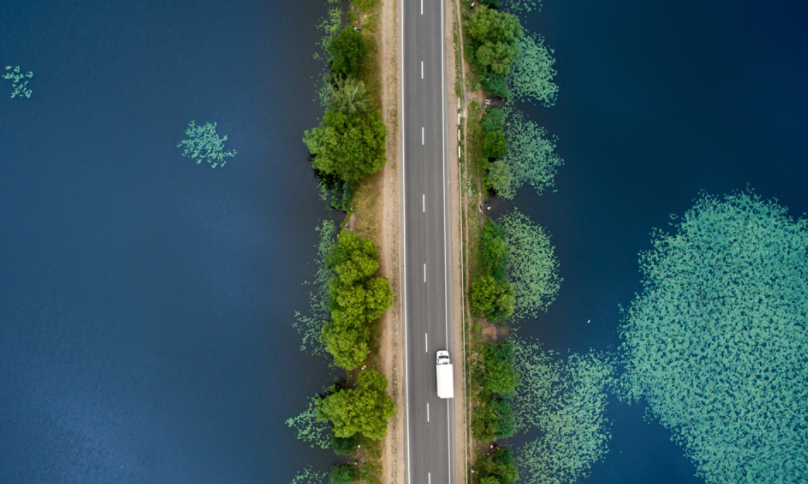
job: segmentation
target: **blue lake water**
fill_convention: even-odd
[[[669,229],[670,213],[682,216],[702,190],[719,195],[751,187],[764,198],[776,197],[797,217],[808,211],[808,81],[808,4],[797,0],[768,5],[747,1],[646,2],[626,0],[611,2],[568,2],[545,0],[542,10],[522,17],[525,28],[543,34],[549,47],[555,48],[560,92],[556,107],[522,106],[530,118],[559,137],[557,151],[566,161],[556,177],[557,194],[549,191],[538,198],[530,186],[522,189],[513,204],[552,233],[563,279],[557,301],[535,321],[521,323],[522,333],[538,337],[548,350],[583,352],[590,348],[613,351],[621,343],[617,331],[620,315],[618,305],[628,306],[636,292],[641,290],[637,251],[649,249],[652,227]],[[604,461],[595,465],[586,483],[696,483],[695,468],[683,455],[683,449],[669,441],[670,431],[643,420],[644,407],[620,405],[613,399],[608,410],[613,438]]]
[[[298,351],[299,337],[291,326],[293,310],[307,307],[306,287],[299,282],[311,276],[317,221],[333,215],[320,202],[301,138],[303,130],[315,125],[322,110],[311,100],[320,64],[311,58],[321,34],[313,27],[327,8],[323,0],[288,2],[45,1],[7,0],[0,2],[0,63],[34,71],[32,99],[8,99],[12,83],[0,79],[0,204],[0,482],[6,483],[284,483],[308,463],[324,470],[333,458],[296,440],[282,421],[300,411],[325,382],[323,363]],[[806,3],[789,0],[770,7],[750,2],[546,2],[541,12],[525,16],[525,26],[546,36],[558,59],[559,104],[550,109],[528,107],[530,117],[559,137],[558,151],[566,160],[557,177],[558,192],[536,197],[528,187],[519,194],[515,204],[552,232],[565,282],[548,314],[522,327],[552,350],[615,349],[620,304],[627,305],[640,286],[636,252],[648,248],[651,227],[667,227],[669,213],[683,213],[702,189],[719,195],[751,184],[763,197],[778,197],[795,215],[808,211],[805,191],[808,114]],[[611,403],[612,451],[593,470],[589,482],[701,482],[665,429],[642,421],[642,407]],[[221,170],[195,165],[176,148],[189,121],[215,121],[238,154]]]
[[[0,78],[0,206],[0,483],[284,483],[307,464],[326,469],[332,456],[312,453],[282,422],[305,408],[308,398],[325,384],[323,364],[298,351],[299,337],[291,326],[293,310],[307,307],[306,288],[300,283],[312,274],[318,220],[332,215],[319,200],[302,137],[303,130],[315,125],[322,111],[314,101],[315,77],[323,65],[311,59],[321,34],[314,27],[327,8],[323,0],[288,2],[5,0],[0,3],[0,63],[33,71],[31,99],[10,99],[11,82]],[[230,136],[225,148],[239,151],[222,170],[196,165],[176,148],[190,120],[218,122],[218,133]]]

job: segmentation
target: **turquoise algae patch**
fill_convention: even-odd
[[[23,96],[27,98],[30,98],[32,94],[32,90],[27,87],[29,80],[34,76],[33,72],[22,73],[19,66],[11,67],[13,66],[6,66],[3,76],[4,79],[11,80],[13,89],[12,93],[10,97],[14,98],[18,96]],[[22,82],[25,78],[29,79]]]
[[[220,137],[216,132],[217,123],[205,123],[205,125],[199,126],[195,125],[195,121],[190,121],[188,129],[184,132],[189,138],[180,142],[176,147],[184,147],[183,156],[192,158],[196,160],[196,164],[200,164],[203,160],[208,162],[213,169],[219,166],[223,167],[226,163],[226,158],[235,156],[237,152],[234,150],[228,152],[224,151],[224,142],[228,140],[228,136]]]
[[[523,431],[537,429],[540,435],[516,452],[517,462],[522,480],[534,484],[552,484],[571,483],[587,477],[593,464],[601,460],[608,451],[608,442],[611,437],[606,412],[608,391],[614,382],[614,358],[608,354],[591,351],[583,355],[571,354],[564,360],[555,360],[553,352],[545,352],[539,343],[532,343],[513,335],[515,368],[522,382],[517,388],[512,403],[518,428]]]
[[[704,194],[682,219],[673,235],[658,230],[653,233],[653,249],[639,254],[644,289],[627,310],[621,332],[624,340],[621,350],[627,368],[622,388],[629,400],[645,398],[653,415],[673,433],[672,439],[684,447],[686,455],[695,462],[699,474],[709,483],[738,483],[797,482],[808,477],[808,343],[806,324],[808,317],[808,232],[805,219],[793,220],[775,200],[767,201],[750,192],[742,192],[720,198]]]

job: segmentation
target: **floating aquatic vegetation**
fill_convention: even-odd
[[[327,482],[328,474],[327,472],[316,472],[309,466],[295,474],[290,484],[323,484]]]
[[[517,454],[517,463],[524,481],[536,484],[555,484],[572,483],[588,476],[591,466],[603,457],[608,450],[608,441],[611,437],[605,415],[607,400],[607,389],[614,383],[614,364],[612,358],[591,351],[584,355],[572,354],[565,360],[553,361],[552,354],[544,352],[538,343],[531,344],[514,335],[516,369],[522,381],[513,398],[513,405],[520,427],[524,429],[528,423],[539,431],[540,437],[526,444]]]
[[[639,254],[644,288],[628,308],[621,332],[624,341],[621,348],[627,370],[623,388],[628,399],[645,398],[653,415],[673,433],[672,439],[684,447],[686,455],[695,462],[699,473],[708,483],[769,482],[799,482],[808,475],[808,333],[805,328],[808,317],[808,227],[805,219],[792,220],[776,200],[766,201],[749,191],[723,197],[702,195],[677,226],[675,236],[656,230],[653,234],[653,249]]]
[[[211,164],[212,169],[218,166],[225,166],[227,157],[233,157],[238,153],[234,150],[229,152],[224,151],[224,142],[228,140],[227,136],[220,138],[216,132],[217,123],[207,123],[202,126],[196,126],[195,121],[191,121],[188,128],[184,133],[190,138],[180,142],[176,147],[184,147],[183,156],[189,157],[196,160],[197,165],[204,160]]]
[[[339,6],[340,0],[327,0],[330,5],[327,16],[317,25],[317,29],[323,31],[323,36],[318,44],[319,48],[312,57],[316,60],[322,60],[326,61],[324,67],[319,76],[321,83],[317,90],[319,102],[322,107],[328,107],[331,103],[331,89],[329,89],[332,80],[330,69],[327,68],[331,55],[325,48],[328,44],[333,36],[338,33],[342,25],[343,9]]]
[[[557,72],[553,67],[556,61],[553,56],[554,51],[545,45],[543,37],[539,35],[524,35],[518,40],[521,50],[521,54],[512,65],[509,81],[513,98],[517,100],[536,100],[546,107],[550,107],[554,105],[557,99],[559,87],[552,81]]]
[[[526,119],[522,113],[514,109],[510,109],[505,131],[508,145],[508,150],[504,160],[509,165],[512,176],[511,183],[498,193],[501,198],[508,199],[513,199],[518,189],[525,183],[529,183],[540,195],[546,188],[554,186],[554,179],[558,167],[564,165],[564,160],[554,152],[557,137],[548,138],[546,129]]]
[[[12,86],[14,89],[10,97],[14,98],[19,95],[23,95],[27,98],[31,98],[32,90],[27,88],[28,80],[21,82],[25,77],[29,79],[33,77],[33,72],[22,73],[19,66],[6,66],[4,70],[8,71],[4,73],[3,78],[12,81]]]
[[[550,236],[542,227],[534,223],[525,215],[515,209],[511,212],[500,218],[499,222],[503,228],[510,252],[508,256],[508,273],[515,292],[515,307],[511,319],[517,320],[529,317],[536,317],[539,311],[546,311],[547,307],[555,300],[562,280],[558,275],[559,262],[554,253],[554,247],[550,243]]]
[[[322,421],[318,419],[315,404],[315,397],[313,397],[309,403],[307,409],[298,415],[286,420],[286,426],[295,428],[297,439],[309,442],[311,448],[318,447],[325,449],[330,448],[332,442],[330,426],[332,425],[327,421]]]
[[[321,236],[317,245],[317,256],[316,260],[317,270],[313,281],[303,283],[311,285],[312,289],[309,293],[309,315],[304,315],[295,310],[295,321],[293,325],[302,336],[301,351],[306,351],[315,356],[326,356],[325,347],[321,339],[323,325],[331,319],[329,282],[335,273],[325,262],[326,256],[331,253],[332,249],[336,242],[337,227],[333,220],[323,220],[317,230]]]
[[[503,9],[513,14],[530,12],[535,9],[540,12],[541,8],[541,0],[503,0],[502,3]]]

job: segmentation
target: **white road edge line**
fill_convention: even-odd
[[[449,317],[449,305],[450,301],[448,281],[450,276],[448,265],[448,260],[449,246],[447,245],[446,194],[446,136],[447,126],[445,112],[445,31],[445,21],[444,17],[445,11],[444,0],[441,0],[440,5],[441,65],[441,105],[442,141],[443,175],[444,231],[444,269],[445,273],[444,278],[445,284],[445,327],[447,348],[449,345],[448,329]],[[452,464],[454,456],[452,454],[451,414],[450,410],[449,399],[446,400],[447,415],[447,455],[450,457],[447,460],[447,468],[448,482],[455,482],[452,473]]]

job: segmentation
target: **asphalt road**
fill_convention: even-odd
[[[407,446],[406,453],[407,484],[446,484],[455,482],[454,455],[454,417],[453,400],[437,398],[435,358],[437,350],[449,350],[453,365],[459,360],[452,350],[451,311],[451,260],[449,179],[445,109],[443,0],[401,0],[402,24],[402,129],[403,161],[404,281]]]

